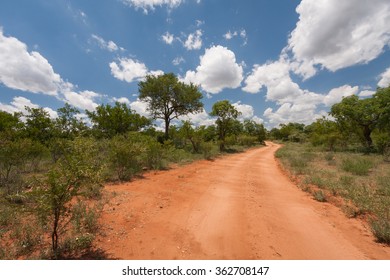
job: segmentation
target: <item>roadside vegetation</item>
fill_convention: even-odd
[[[196,127],[188,121],[179,121],[178,117],[203,110],[202,95],[196,86],[182,84],[172,73],[157,77],[151,76],[139,84],[140,97],[149,103],[150,119],[138,114],[124,103],[102,104],[93,111],[86,111],[87,118],[81,119],[79,110],[67,104],[58,110],[58,117],[52,120],[43,108],[26,108],[25,114],[0,111],[0,259],[62,259],[85,258],[105,258],[104,253],[93,248],[93,241],[99,229],[98,218],[108,196],[103,191],[103,184],[132,180],[146,171],[168,169],[171,164],[183,164],[199,159],[212,159],[224,153],[237,152],[249,147],[263,144],[266,136],[266,131],[262,125],[249,120],[237,121],[238,114],[228,101],[223,102],[226,106],[213,115],[224,121],[216,121],[215,125]],[[153,124],[153,120],[161,119],[165,125],[164,131],[159,131]]]
[[[378,89],[376,94],[372,97],[361,100],[354,96],[344,98],[341,102],[332,106],[330,114],[334,119],[320,119],[307,126],[295,123],[285,124],[270,131],[270,138],[283,142],[284,146],[276,152],[276,156],[281,162],[284,168],[288,170],[293,180],[296,180],[302,189],[312,194],[314,199],[323,202],[328,201],[339,206],[349,218],[359,217],[367,221],[378,241],[390,244],[390,87],[383,89]]]

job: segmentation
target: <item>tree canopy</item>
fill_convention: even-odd
[[[223,100],[215,103],[212,108],[211,114],[209,115],[218,117],[216,121],[220,143],[220,149],[222,152],[225,148],[225,139],[228,132],[232,127],[234,124],[234,119],[235,121],[240,114],[240,112],[227,100]]]
[[[165,124],[165,139],[169,139],[169,127],[172,120],[187,114],[200,112],[203,108],[203,104],[201,101],[202,95],[197,86],[190,84],[189,85],[179,81],[177,77],[172,73],[170,73],[159,76],[148,75],[145,80],[138,83],[140,95],[139,96],[140,100],[147,102],[148,106],[147,110],[149,111],[153,119],[162,119]]]
[[[91,120],[96,136],[101,137],[105,137],[110,138],[118,134],[124,134],[131,131],[139,131],[143,128],[151,125],[150,120],[145,117],[140,115],[134,111],[129,108],[126,104],[122,103],[116,102],[114,107],[108,104],[98,106],[94,112],[87,111],[87,115]]]

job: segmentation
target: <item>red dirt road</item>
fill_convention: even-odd
[[[115,192],[115,196],[105,205],[101,219],[102,235],[97,238],[96,246],[104,250],[109,258],[118,259],[355,259],[390,259],[390,247],[376,243],[369,229],[360,220],[347,218],[338,208],[330,204],[317,202],[307,194],[298,189],[280,169],[274,157],[274,153],[279,146],[269,142],[267,146],[220,158],[214,161],[201,161],[167,171],[147,173],[144,178],[126,184],[106,186],[108,192]]]

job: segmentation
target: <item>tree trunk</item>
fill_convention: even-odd
[[[168,140],[169,138],[169,128],[170,122],[169,118],[166,117],[165,120],[165,132],[164,137],[165,139],[163,140]]]
[[[370,126],[364,126],[363,129],[363,134],[365,141],[365,142],[367,149],[368,152],[372,152],[371,151],[373,145],[373,142],[371,136],[371,134],[372,130],[368,127]]]

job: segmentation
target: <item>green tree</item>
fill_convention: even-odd
[[[93,129],[95,133],[98,137],[104,137],[111,138],[118,134],[125,134],[131,131],[139,131],[143,128],[147,127],[151,124],[150,120],[145,117],[140,115],[123,103],[116,102],[114,106],[108,105],[99,105],[94,112],[86,111],[86,112],[91,121],[93,125]]]
[[[139,99],[148,103],[148,109],[153,119],[162,119],[165,124],[165,139],[169,139],[169,127],[172,120],[176,119],[180,116],[202,111],[203,105],[201,101],[202,95],[197,86],[193,85],[192,83],[188,85],[179,81],[177,77],[171,73],[170,73],[159,76],[148,75],[145,80],[138,83],[140,95],[139,94]]]
[[[78,197],[89,195],[93,189],[95,193],[100,191],[102,176],[101,177],[102,167],[101,162],[97,159],[98,151],[95,140],[83,138],[78,138],[70,142],[64,149],[63,155],[51,168],[44,179],[38,180],[36,183],[35,190],[32,194],[36,201],[37,213],[41,220],[47,227],[50,231],[52,252],[55,259],[60,257],[60,237],[66,230],[72,219],[72,205],[71,201]]]
[[[310,142],[315,146],[325,146],[328,150],[333,151],[335,147],[338,142],[342,141],[344,135],[340,131],[336,122],[335,122],[324,117],[319,119],[318,119],[307,127],[310,136],[309,137]]]
[[[58,116],[55,121],[55,127],[60,138],[73,139],[78,136],[88,128],[85,123],[76,116],[81,112],[77,108],[73,107],[67,103],[66,103],[64,107],[57,109]]]
[[[54,123],[50,117],[47,111],[42,108],[31,108],[26,106],[27,115],[25,114],[26,119],[25,124],[25,132],[27,137],[32,139],[38,141],[46,146],[47,146],[54,135]]]
[[[193,128],[191,122],[187,121],[183,121],[181,126],[179,130],[179,133],[184,139],[189,140],[192,146],[193,152],[198,153],[200,150],[201,144],[203,139],[204,131],[204,127],[194,128],[196,129]]]
[[[210,115],[212,116],[216,116],[217,118],[216,122],[220,144],[220,151],[225,151],[225,140],[228,133],[231,130],[235,123],[235,121],[240,114],[240,112],[227,100],[217,101],[213,106]]]
[[[248,134],[247,135],[256,137],[258,142],[259,141],[263,145],[266,138],[266,129],[265,129],[263,124],[260,124],[255,122],[251,120],[244,120],[243,125],[244,133]]]
[[[330,113],[336,120],[342,129],[349,131],[351,133],[357,133],[362,140],[362,142],[368,151],[372,150],[373,144],[371,134],[378,125],[382,117],[383,111],[379,102],[374,98],[360,99],[355,95],[346,97],[339,103],[333,105]]]

